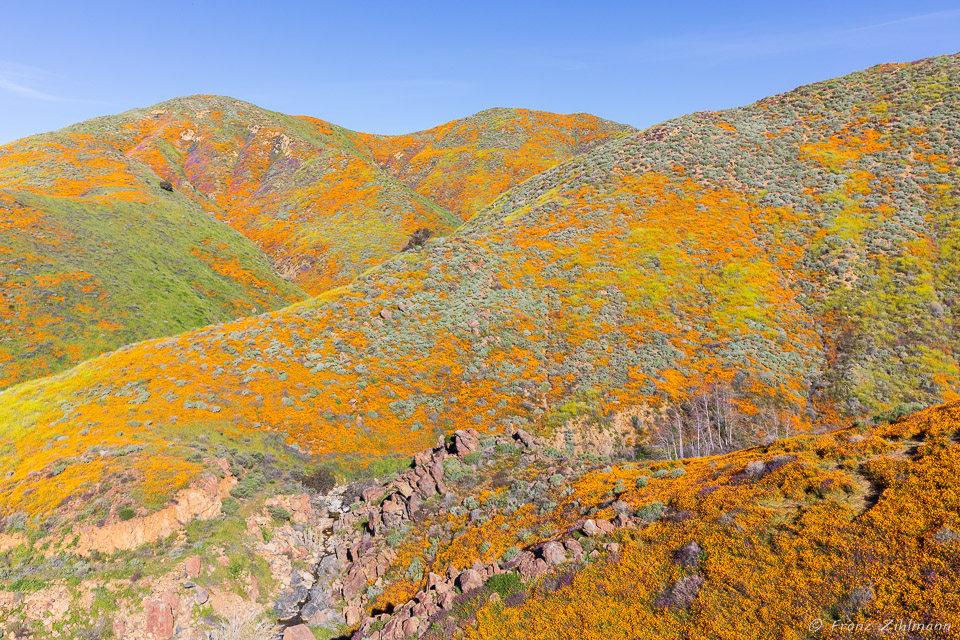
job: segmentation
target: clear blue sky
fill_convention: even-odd
[[[465,1],[427,2],[414,0],[315,2],[179,1],[145,2],[6,0],[0,21],[0,143],[93,117],[153,104],[177,96],[201,93],[230,95],[276,111],[316,116],[356,130],[377,133],[402,133],[426,128],[491,107],[522,107],[566,113],[581,111],[641,127],[694,111],[733,107],[801,85],[884,62],[904,61],[960,51],[960,3],[915,1],[699,2],[583,2]]]

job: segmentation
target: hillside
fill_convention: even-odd
[[[193,444],[196,457],[216,456],[220,480],[209,474],[181,503],[204,508],[187,527],[167,526],[151,544],[137,545],[137,536],[163,525],[152,516],[117,519],[94,536],[82,531],[70,556],[56,535],[16,547],[0,558],[2,628],[17,637],[226,637],[391,639],[506,638],[849,638],[852,630],[873,630],[871,637],[954,638],[960,604],[960,402],[935,407],[888,425],[885,420],[814,436],[798,436],[730,454],[668,462],[627,462],[566,454],[520,430],[493,437],[462,429],[379,479],[360,479],[332,489],[291,473],[269,452],[244,452],[214,439]],[[24,521],[17,520],[0,541],[23,540]],[[250,492],[259,482],[267,493]]]
[[[276,599],[276,618],[291,624],[324,611],[312,624],[377,639],[432,632],[434,637],[549,637],[555,627],[577,629],[577,637],[681,637],[762,637],[771,627],[801,634],[812,619],[900,617],[938,625],[957,619],[957,404],[896,420],[918,407],[958,399],[956,304],[960,55],[899,65],[884,65],[724,112],[695,114],[616,138],[526,180],[497,198],[454,233],[384,261],[349,283],[287,308],[120,349],[55,376],[0,391],[0,514],[15,525],[0,542],[22,554],[109,554],[126,561],[142,542],[153,541],[150,571],[173,571],[191,547],[224,561],[204,578],[262,604]],[[386,484],[359,481],[320,499],[308,471],[330,468],[342,479],[403,473]],[[602,543],[578,548],[591,559],[571,572],[549,569],[574,559],[581,535]],[[497,578],[499,602],[478,588],[502,571],[522,578]],[[285,521],[326,531],[319,542]],[[312,597],[320,602],[308,617],[301,610]]]
[[[275,309],[345,283],[396,253],[418,227],[444,235],[460,225],[459,218],[378,168],[365,137],[320,120],[276,114],[230,98],[197,95],[88,122],[0,147],[0,188],[4,223],[0,228],[8,288],[4,292],[8,333],[0,348],[0,386],[52,373],[82,360],[129,343]],[[549,125],[536,119],[510,128],[477,116],[459,125],[500,138],[507,148],[525,136],[568,146],[528,167],[519,166],[528,151],[516,149],[498,155],[512,166],[509,176],[487,174],[488,165],[464,160],[462,148],[456,150],[461,179],[468,179],[491,198],[545,166],[552,166],[582,149],[567,145],[571,135],[586,146],[626,128],[586,116],[565,124],[562,117],[543,114]],[[162,179],[171,182],[172,192],[159,188]],[[437,151],[438,160],[455,152]],[[379,144],[390,144],[391,138],[378,137]],[[576,138],[587,127],[592,135]]]
[[[30,487],[26,471],[72,460],[59,491],[72,491],[68,477],[85,478],[83,429],[98,441],[122,431],[118,444],[134,445],[161,432],[144,424],[177,421],[169,436],[187,424],[199,429],[222,423],[246,433],[283,433],[289,442],[346,466],[362,465],[386,451],[409,455],[457,424],[496,430],[510,424],[547,428],[573,418],[615,430],[629,442],[644,431],[676,455],[715,450],[745,436],[784,436],[840,414],[874,411],[903,402],[932,402],[955,393],[952,254],[950,193],[956,189],[956,115],[957,57],[947,57],[910,65],[878,68],[721,114],[695,114],[613,142],[529,180],[507,194],[456,234],[389,261],[350,284],[288,309],[129,348],[84,364],[56,379],[4,392],[1,423],[18,431],[13,477],[0,485],[9,509],[44,510],[35,498],[16,498]],[[44,449],[50,438],[68,436],[63,445]]]
[[[389,174],[465,220],[487,207],[498,196],[532,176],[603,143],[613,134],[630,132],[633,128],[583,114],[564,115],[519,109],[493,109],[425,131],[397,136],[358,135],[359,142],[367,146],[379,165]]]

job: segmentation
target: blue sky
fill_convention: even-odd
[[[567,113],[581,111],[642,127],[694,111],[726,108],[883,62],[905,61],[960,51],[960,3],[912,1],[832,2],[565,2],[365,1],[343,2],[177,2],[62,2],[7,0],[0,25],[0,143],[90,118],[195,93],[224,94],[281,112],[316,116],[352,129],[375,133],[401,133],[423,129],[491,107],[521,107]]]

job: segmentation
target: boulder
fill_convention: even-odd
[[[199,577],[202,566],[202,562],[200,557],[196,555],[187,558],[185,562],[185,572],[188,578],[193,579]]]
[[[415,616],[413,616],[404,621],[402,625],[402,630],[404,637],[409,636],[414,636],[417,634],[420,624],[420,620]]]
[[[362,571],[352,571],[343,579],[343,594],[345,599],[349,600],[358,595],[366,587],[367,581]]]
[[[455,432],[454,441],[455,452],[461,456],[480,449],[479,433],[474,429],[468,429],[466,430],[459,430]]]
[[[362,497],[364,501],[369,503],[378,501],[385,493],[385,489],[381,486],[377,485],[365,489],[362,493]]]
[[[532,436],[522,429],[518,429],[514,435],[515,439],[519,440],[523,445],[529,448],[533,448],[534,442]]]
[[[557,565],[566,562],[566,553],[563,546],[559,542],[553,541],[545,543],[541,549],[542,556],[548,565]]]
[[[357,624],[363,617],[363,610],[358,601],[351,601],[345,610],[346,624],[352,626]]]
[[[534,580],[546,574],[549,570],[547,563],[542,558],[537,558],[525,562],[519,566],[519,571],[522,578],[528,581]]]
[[[151,635],[158,640],[165,640],[173,637],[174,625],[173,613],[169,604],[161,600],[151,600],[146,603],[145,609],[146,617],[146,634]]]
[[[480,572],[474,569],[468,569],[461,573],[457,580],[457,582],[464,594],[475,589],[482,587],[485,582],[485,576]]]
[[[613,532],[615,529],[614,525],[608,521],[604,520],[595,520],[589,519],[584,522],[580,530],[587,536],[594,536]]]
[[[305,624],[300,624],[290,627],[288,627],[284,630],[282,640],[315,640],[315,637],[311,630]]]
[[[209,593],[202,587],[197,586],[194,591],[194,599],[197,605],[202,605],[206,603],[209,599]]]
[[[595,536],[599,534],[600,530],[593,519],[588,519],[582,524],[581,530],[585,536]]]
[[[582,560],[584,554],[583,549],[579,542],[572,538],[565,541],[564,546],[573,556],[574,561],[578,561]]]

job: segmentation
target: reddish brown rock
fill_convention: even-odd
[[[315,637],[311,630],[305,624],[299,624],[299,625],[288,627],[284,630],[283,636],[283,640],[315,640]]]
[[[199,556],[194,555],[187,558],[185,562],[185,571],[188,578],[193,579],[199,577],[202,566],[202,562]]]
[[[420,624],[420,619],[414,616],[404,621],[402,627],[402,631],[404,636],[414,636],[417,634]]]
[[[146,633],[152,636],[158,640],[165,640],[172,637],[174,629],[174,622],[173,613],[169,604],[162,600],[151,600],[147,602],[145,609],[146,615]]]
[[[551,541],[544,544],[541,550],[543,558],[548,565],[557,565],[566,562],[566,553],[563,547],[559,542]]]
[[[362,493],[362,497],[365,502],[375,502],[385,495],[385,489],[379,485],[366,488]]]
[[[344,614],[348,625],[352,626],[358,623],[363,618],[363,611],[358,602],[354,601],[349,604],[345,610]]]
[[[468,569],[460,574],[457,581],[463,593],[466,593],[472,590],[483,586],[485,582],[485,575],[474,569]]]

